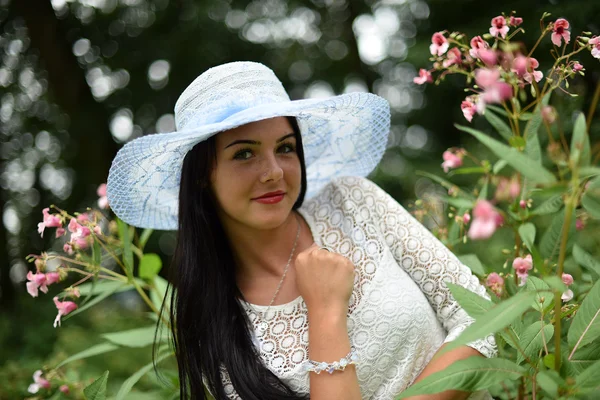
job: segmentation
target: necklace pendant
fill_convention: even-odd
[[[263,335],[266,331],[268,327],[268,325],[266,321],[262,321],[257,325],[256,332],[259,337]]]

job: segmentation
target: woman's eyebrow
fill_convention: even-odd
[[[262,143],[258,141],[241,139],[240,140],[236,140],[232,142],[225,147],[225,149],[234,145],[239,144],[244,144],[259,145]],[[295,133],[290,133],[283,136],[277,140],[277,143],[279,143],[290,137],[296,136],[295,135]]]

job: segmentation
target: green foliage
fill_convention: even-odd
[[[596,282],[583,301],[577,313],[574,318],[568,333],[568,341],[573,353],[579,348],[583,347],[600,337],[600,281]]]
[[[105,400],[106,398],[107,385],[108,379],[109,371],[105,371],[101,377],[100,377],[91,384],[84,389],[84,393],[87,400]]]

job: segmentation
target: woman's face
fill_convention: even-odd
[[[232,227],[241,225],[259,229],[269,229],[281,225],[288,217],[299,195],[301,186],[301,166],[296,150],[296,138],[292,127],[286,117],[277,117],[248,124],[217,134],[215,139],[216,155],[216,162],[211,175],[211,187],[217,203],[221,220],[225,226]]]

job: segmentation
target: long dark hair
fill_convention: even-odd
[[[225,368],[238,395],[245,400],[293,399],[297,400],[306,398],[295,393],[262,363],[252,339],[252,334],[247,316],[239,301],[243,296],[236,284],[235,265],[230,244],[219,219],[209,184],[210,174],[215,161],[215,136],[197,144],[184,158],[181,176],[179,196],[179,222],[176,248],[171,266],[170,321],[179,373],[181,399],[206,399],[205,384],[216,400],[227,400],[222,381],[223,368]],[[287,117],[294,130],[297,143],[296,147],[301,166],[301,190],[293,209],[301,207],[306,191],[306,172],[300,131],[295,117]]]

